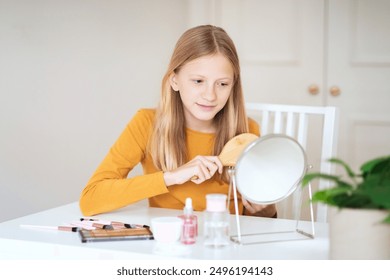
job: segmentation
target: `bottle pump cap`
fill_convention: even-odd
[[[186,198],[184,210],[184,214],[186,215],[190,215],[194,213],[193,212],[192,199],[190,198]]]
[[[209,194],[207,195],[206,196],[206,210],[212,212],[222,212],[226,210],[226,203],[227,195],[221,194]]]

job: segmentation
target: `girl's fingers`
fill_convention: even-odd
[[[223,169],[223,166],[221,162],[218,157],[214,156],[211,156],[207,157],[202,157],[201,159],[202,161],[208,169],[210,171],[211,175],[215,175],[214,174],[217,170],[221,173]]]
[[[253,214],[262,210],[266,207],[265,205],[255,204],[253,202],[253,204],[246,200],[246,199],[242,197],[242,202],[244,207],[252,214]]]
[[[218,157],[212,156],[197,156],[191,163],[196,165],[197,169],[195,173],[191,178],[190,180],[194,182],[195,183],[199,184],[206,180],[210,179],[217,171],[222,172],[223,167]]]
[[[251,205],[246,199],[242,197],[242,199],[241,197],[243,205],[250,213],[254,213],[255,211]]]
[[[223,166],[221,162],[217,156],[208,156],[203,158],[207,161],[206,163],[209,169],[213,171],[214,174],[218,169],[219,173],[221,174],[223,170]]]
[[[223,165],[222,163],[218,157],[214,157],[213,162],[217,167],[218,168],[218,172],[221,174],[223,170]]]
[[[209,179],[211,178],[213,174],[209,162],[205,161],[204,163],[203,160],[199,167],[200,171],[205,179]]]

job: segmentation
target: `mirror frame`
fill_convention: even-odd
[[[291,137],[284,134],[268,134],[263,136],[249,144],[240,156],[235,167],[235,178],[237,186],[237,189],[244,198],[253,203],[266,205],[269,204],[273,204],[282,201],[288,197],[296,190],[305,174],[306,174],[308,168],[306,152],[297,140]],[[245,195],[245,189],[240,186],[239,179],[241,173],[240,166],[245,158],[251,151],[255,147],[266,141],[272,140],[276,138],[283,138],[290,141],[299,148],[302,153],[303,161],[303,166],[302,171],[299,177],[283,195],[272,200],[261,201],[261,200],[254,199]]]

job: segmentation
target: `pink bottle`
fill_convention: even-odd
[[[183,210],[183,215],[178,216],[183,220],[183,223],[181,235],[181,243],[186,244],[193,244],[196,242],[196,238],[198,234],[198,225],[197,216],[193,214],[192,199],[187,197],[185,206]]]

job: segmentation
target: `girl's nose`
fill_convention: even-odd
[[[206,88],[205,89],[202,93],[202,98],[203,98],[208,101],[213,101],[217,98],[214,86],[211,85]]]

